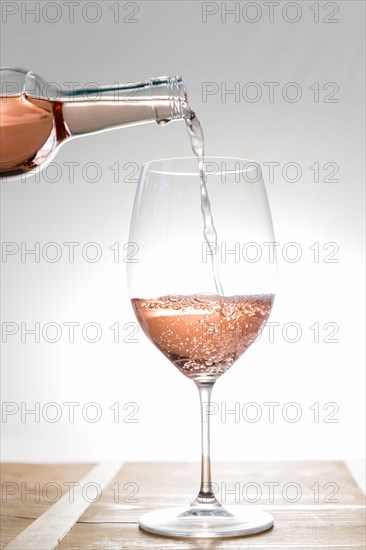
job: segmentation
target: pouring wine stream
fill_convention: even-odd
[[[204,164],[204,134],[200,122],[195,114],[192,110],[190,116],[186,118],[187,130],[190,137],[192,150],[198,160],[199,173],[200,179],[201,201],[201,208],[203,216],[204,226],[204,237],[210,250],[212,265],[212,270],[217,294],[221,296],[225,295],[222,286],[218,269],[216,253],[217,247],[217,233],[215,229],[206,183],[206,174]]]

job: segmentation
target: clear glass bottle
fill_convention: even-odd
[[[190,117],[192,112],[187,101],[186,88],[182,77],[175,76],[152,78],[143,82],[100,87],[93,86],[69,91],[62,90],[55,84],[46,82],[35,73],[21,69],[5,68],[0,70],[0,176],[9,179],[43,166],[52,159],[60,145],[68,139],[121,126],[126,126],[155,121],[159,124],[164,124],[172,120]]]

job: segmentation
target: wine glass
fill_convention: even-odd
[[[200,394],[202,446],[201,483],[198,495],[190,506],[152,511],[139,518],[139,526],[146,531],[166,536],[210,538],[215,537],[230,537],[257,533],[270,528],[273,524],[272,516],[249,506],[236,506],[224,508],[217,499],[211,479],[209,422],[204,414],[208,409],[213,385],[233,364],[255,340],[268,317],[273,303],[276,272],[276,265],[273,229],[267,197],[259,165],[252,161],[230,158],[205,158],[204,165],[206,176],[206,189],[200,183],[198,163],[195,157],[150,161],[142,167],[134,205],[129,240],[139,247],[138,261],[128,263],[128,285],[134,311],[143,331],[179,371],[195,383]],[[206,213],[206,226],[204,231],[204,213]]]

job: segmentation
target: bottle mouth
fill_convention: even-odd
[[[191,116],[192,111],[188,103],[187,90],[185,82],[182,76],[176,76],[172,77],[168,77],[168,91],[170,99],[173,118],[186,118]]]
[[[162,124],[166,123],[172,120],[192,117],[193,112],[188,102],[186,85],[183,76],[166,76],[168,77],[153,78],[149,80],[149,82],[155,92],[153,104],[157,123]]]

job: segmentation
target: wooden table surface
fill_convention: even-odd
[[[217,496],[226,503],[257,506],[272,513],[275,520],[274,528],[259,535],[227,539],[171,539],[145,533],[138,528],[138,517],[144,512],[163,507],[189,504],[197,492],[199,480],[199,465],[190,463],[159,463],[45,464],[3,464],[1,473],[2,491],[1,516],[1,548],[25,550],[74,549],[142,550],[199,549],[319,549],[365,549],[365,497],[345,463],[324,461],[294,462],[219,463],[213,465],[213,477],[217,484]]]

